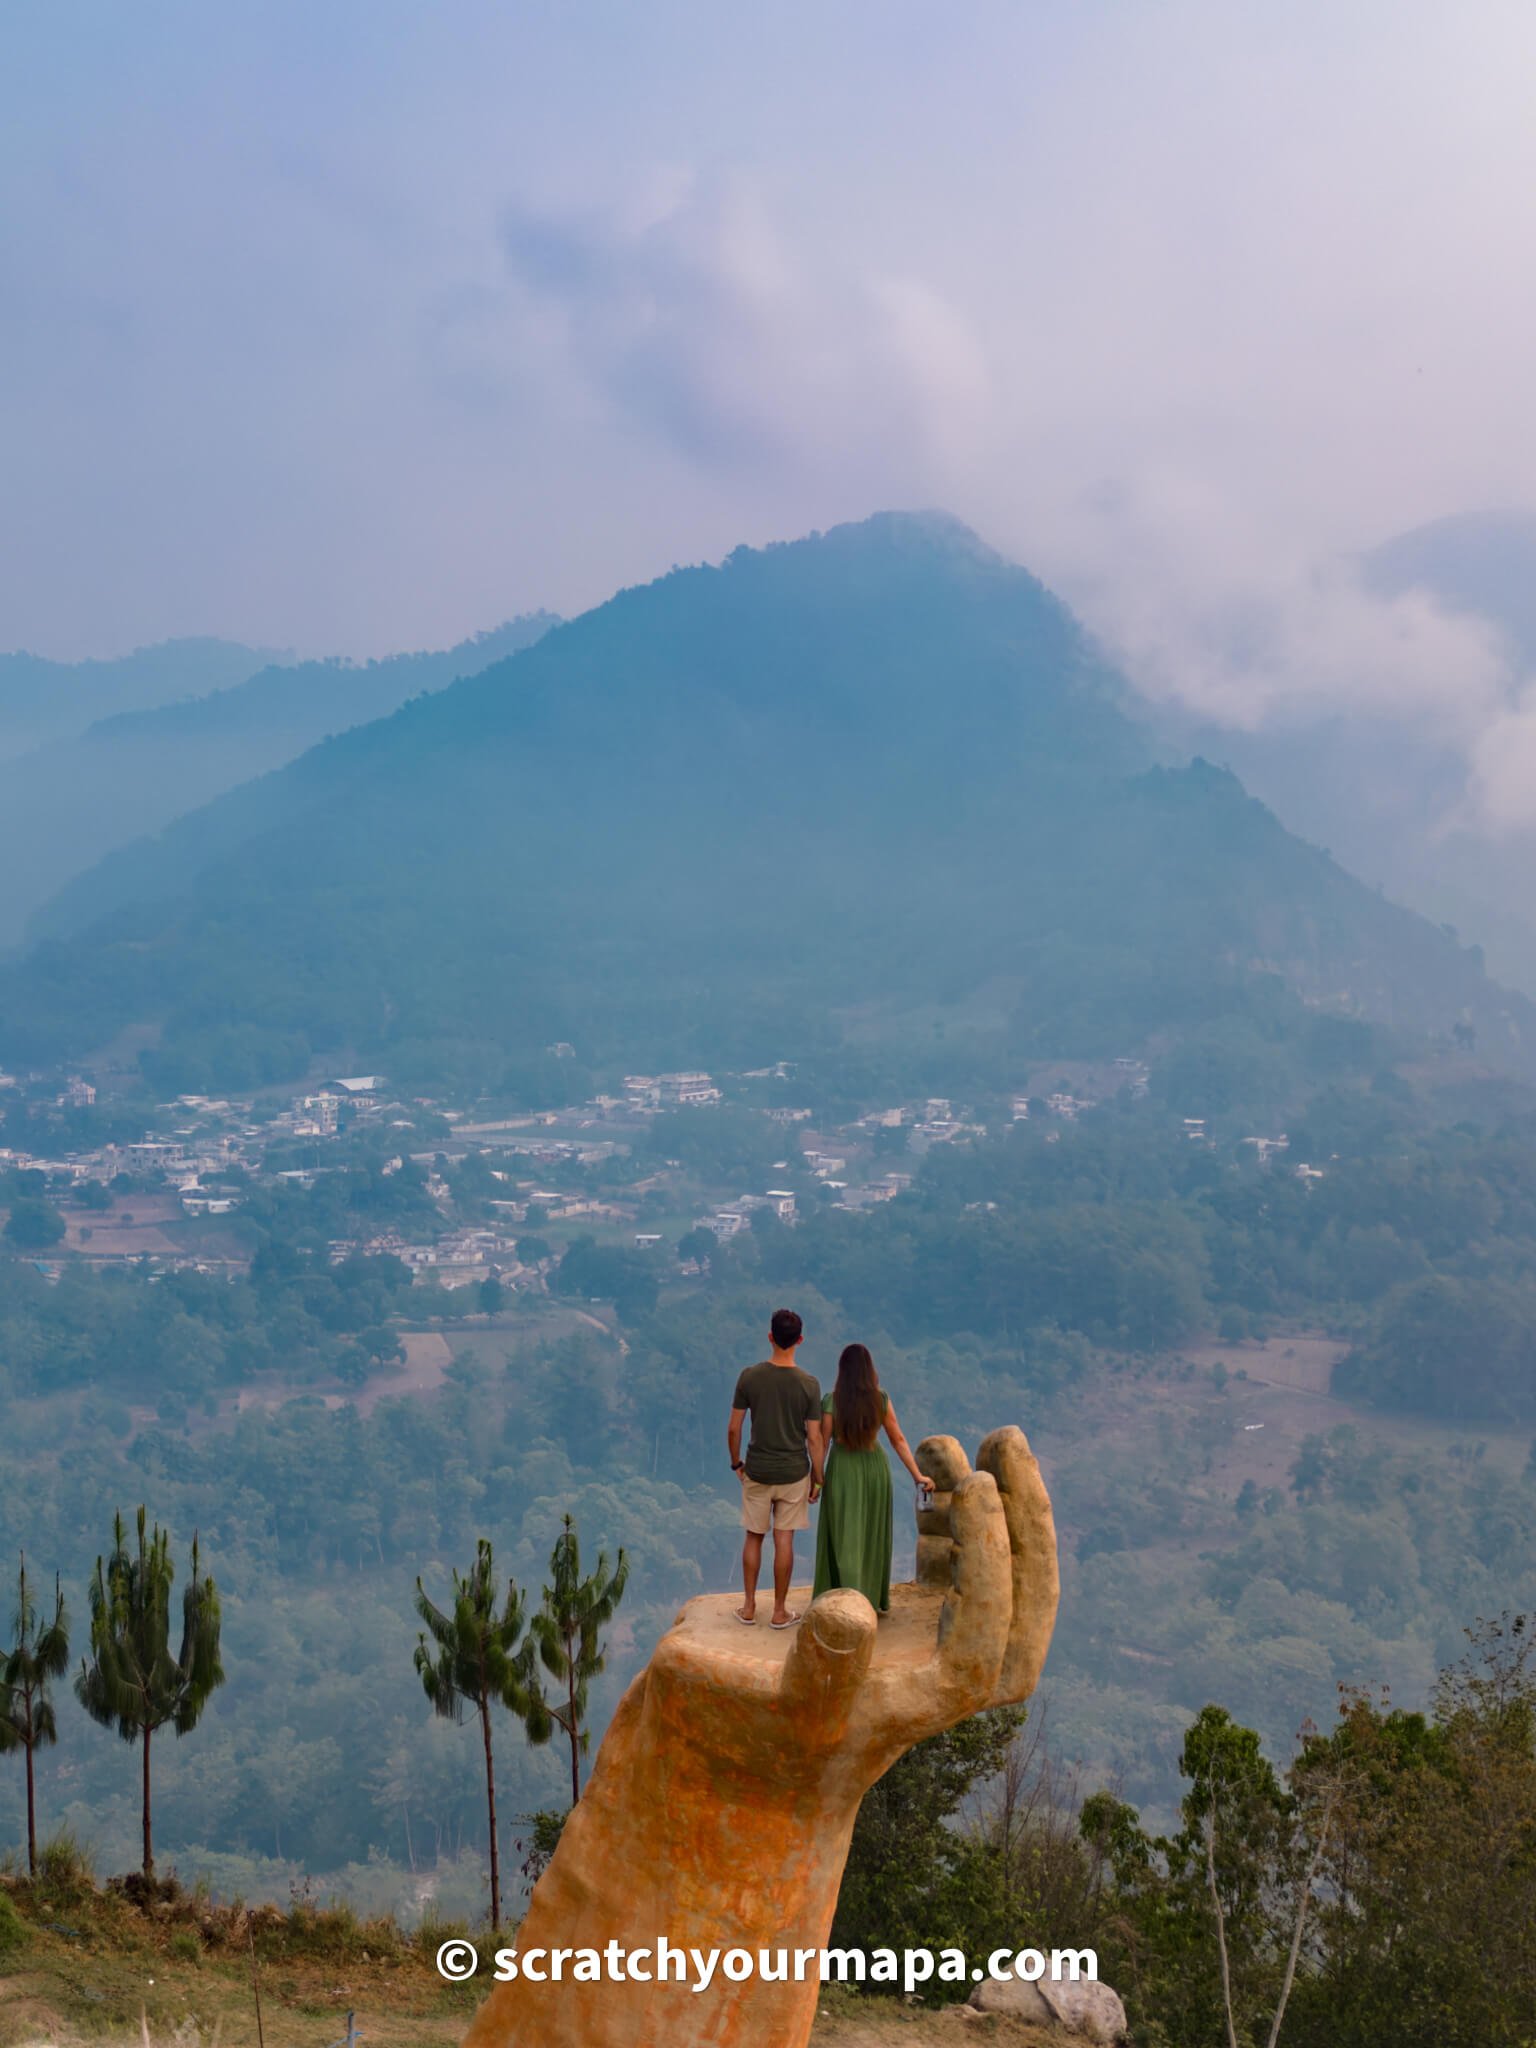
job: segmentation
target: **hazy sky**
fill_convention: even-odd
[[[240,0],[49,5],[9,8],[0,35],[0,643],[68,656],[199,631],[352,654],[442,643],[538,604],[568,612],[673,565],[895,505],[944,504],[1076,597],[1150,682],[1246,720],[1347,692],[1455,721],[1517,687],[1478,638],[1413,607],[1374,607],[1320,563],[1416,522],[1475,505],[1536,503],[1536,11],[1527,0],[1254,0],[723,5]]]

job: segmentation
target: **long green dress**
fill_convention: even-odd
[[[850,1450],[834,1442],[828,1457],[818,1523],[814,1596],[836,1587],[855,1588],[864,1593],[879,1613],[889,1611],[893,1529],[893,1496],[889,1463],[878,1439],[866,1450]],[[834,1396],[829,1392],[823,1399],[823,1414],[832,1414]],[[881,1392],[882,1422],[889,1398]]]

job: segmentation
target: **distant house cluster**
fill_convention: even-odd
[[[669,1073],[656,1076],[629,1075],[624,1078],[625,1103],[631,1110],[643,1113],[655,1113],[669,1109],[708,1106],[721,1102],[724,1096],[708,1073],[694,1071]]]
[[[418,1196],[402,1205],[414,1222],[333,1243],[331,1257],[394,1255],[421,1285],[456,1288],[496,1279],[515,1289],[542,1288],[570,1236],[588,1231],[650,1253],[667,1242],[659,1218],[693,1212],[696,1228],[725,1243],[765,1218],[782,1227],[799,1223],[813,1187],[817,1205],[865,1211],[908,1194],[922,1154],[937,1145],[964,1144],[997,1128],[997,1114],[938,1096],[884,1103],[844,1123],[823,1123],[811,1105],[762,1099],[787,1093],[795,1069],[782,1060],[724,1080],[696,1068],[634,1074],[578,1105],[477,1116],[473,1107],[397,1098],[383,1073],[320,1076],[278,1106],[266,1095],[229,1099],[187,1094],[168,1105],[162,1127],[134,1142],[73,1151],[56,1160],[0,1152],[0,1166],[38,1166],[53,1184],[94,1180],[143,1205],[136,1230],[124,1234],[96,1202],[71,1215],[72,1248],[94,1258],[150,1256],[155,1266],[230,1270],[244,1260],[238,1241],[200,1235],[185,1252],[164,1237],[146,1253],[142,1235],[172,1217],[203,1219],[228,1215],[261,1183],[306,1189],[360,1161],[388,1182],[410,1170]],[[636,1148],[651,1117],[722,1104],[729,1089],[745,1110],[783,1134],[777,1182],[726,1198],[696,1167],[665,1159],[637,1172]],[[1112,1061],[1058,1061],[1035,1070],[1001,1099],[1007,1123],[1049,1118],[1045,1142],[1116,1095],[1146,1093],[1150,1069],[1128,1056]],[[68,1072],[49,1084],[49,1098],[60,1110],[91,1110],[97,1085],[85,1075]],[[1253,1134],[1248,1142],[1266,1166],[1289,1140]],[[1191,1142],[1211,1143],[1203,1118],[1183,1124]],[[544,1051],[557,1061],[575,1060],[571,1043],[555,1040]],[[436,1130],[429,1141],[412,1140],[426,1110]],[[557,1233],[525,1257],[546,1227]],[[479,1162],[462,1187],[458,1169]]]
[[[697,1226],[710,1232],[722,1242],[750,1227],[753,1212],[765,1211],[784,1223],[793,1224],[797,1219],[797,1201],[793,1192],[785,1189],[770,1189],[761,1194],[743,1195],[729,1206],[698,1219]]]

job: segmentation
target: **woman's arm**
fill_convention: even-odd
[[[931,1490],[932,1483],[920,1470],[898,1421],[894,1405],[887,1396],[884,1424],[886,1432],[900,1462],[921,1488]]]

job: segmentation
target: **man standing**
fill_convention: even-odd
[[[742,1486],[744,1603],[734,1612],[743,1624],[755,1624],[756,1595],[764,1538],[772,1528],[774,1540],[774,1605],[771,1625],[777,1629],[792,1627],[802,1616],[787,1605],[794,1560],[794,1531],[808,1527],[808,1506],[818,1498],[822,1486],[821,1393],[817,1380],[798,1366],[795,1355],[804,1331],[798,1313],[784,1308],[775,1312],[770,1323],[771,1358],[743,1370],[737,1382],[728,1431],[729,1458]],[[744,1461],[740,1450],[743,1420],[749,1412],[752,1418],[750,1446]]]

